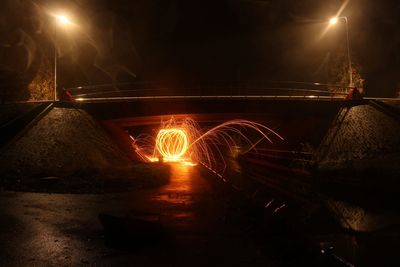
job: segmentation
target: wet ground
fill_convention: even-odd
[[[82,265],[97,266],[202,266],[206,265],[255,266],[276,266],[281,260],[269,241],[259,243],[256,233],[251,230],[251,224],[247,217],[236,214],[229,209],[228,194],[216,190],[209,180],[202,178],[197,168],[181,165],[172,165],[170,183],[155,189],[150,189],[127,193],[111,194],[52,194],[4,192],[0,193],[0,266],[78,266]],[[119,234],[110,242],[109,237],[99,219],[99,213],[113,220],[106,227],[114,227],[114,233]],[[146,224],[137,224],[137,218]],[[154,229],[158,234],[148,233]]]
[[[132,189],[127,193],[93,194],[116,191],[105,183],[96,191],[92,185],[97,184],[97,179],[90,180],[84,171],[73,185],[80,185],[81,180],[92,182],[74,191],[65,188],[63,178],[49,190],[42,190],[40,183],[36,191],[59,192],[63,194],[0,192],[0,266],[153,266],[225,266],[343,266],[337,260],[331,265],[320,259],[320,244],[334,245],[336,254],[357,266],[398,266],[396,257],[399,246],[399,221],[398,210],[393,210],[392,204],[389,211],[376,192],[367,195],[376,208],[370,211],[317,194],[319,200],[312,203],[318,206],[323,202],[337,213],[337,218],[325,213],[309,218],[307,230],[313,230],[313,237],[301,230],[299,236],[286,227],[284,219],[273,211],[282,204],[286,204],[283,212],[296,210],[302,202],[298,199],[289,203],[287,199],[275,200],[271,214],[262,214],[226,184],[216,182],[197,168],[173,164],[171,176],[167,185],[151,189]],[[322,192],[319,188],[304,188],[297,177],[273,168],[262,161],[264,167],[260,169],[246,163],[246,174],[254,180],[262,180],[264,187],[251,188],[250,195],[260,196],[264,188],[273,189],[289,188],[290,192],[282,195],[293,197],[302,193],[308,197],[309,191]],[[340,184],[336,187],[328,186],[337,193],[343,194],[348,185],[348,179],[346,184]],[[11,183],[6,190],[32,190],[31,184],[24,188]],[[328,229],[331,222],[340,221],[346,229]],[[65,149],[60,147],[59,159],[66,160]],[[359,200],[359,194],[351,192],[351,200]],[[74,153],[70,153],[74,162],[82,163]],[[39,162],[24,153],[28,162]],[[293,220],[292,224],[303,225],[303,221]],[[64,194],[69,192],[83,192],[92,194]],[[390,201],[397,204],[398,197],[394,197]],[[115,183],[120,190],[121,184],[115,179]],[[22,164],[20,168],[26,171],[26,165]],[[16,153],[19,161],[22,153]],[[45,166],[57,166],[46,162]],[[280,188],[272,187],[279,182]],[[285,175],[277,176],[278,171]],[[85,142],[89,138],[80,138]],[[84,151],[95,151],[91,148]],[[54,190],[57,185],[60,190]]]

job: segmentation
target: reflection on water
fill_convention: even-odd
[[[195,167],[180,163],[169,163],[171,168],[170,177],[169,183],[159,189],[159,193],[155,198],[155,199],[168,202],[174,204],[186,204],[193,201],[192,195],[197,188],[193,188],[193,179],[199,175]]]

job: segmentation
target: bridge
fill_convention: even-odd
[[[128,127],[132,124],[132,117],[190,114],[202,120],[205,114],[213,115],[215,121],[221,121],[225,118],[246,117],[246,114],[252,114],[252,117],[265,120],[276,118],[284,119],[306,117],[323,118],[331,118],[340,108],[366,104],[373,105],[382,111],[387,112],[392,116],[398,117],[398,111],[385,103],[397,103],[400,99],[386,98],[367,98],[349,101],[344,101],[348,90],[345,86],[313,83],[291,82],[291,86],[287,88],[287,83],[274,82],[266,84],[248,83],[231,84],[221,83],[196,85],[183,85],[176,87],[166,87],[160,84],[146,83],[87,86],[72,88],[62,92],[58,101],[23,101],[16,104],[29,103],[33,105],[41,104],[6,122],[2,123],[1,127],[6,136],[1,142],[5,144],[26,125],[30,126],[54,107],[63,107],[80,108],[87,111],[98,120],[109,120],[118,119],[119,124]],[[221,91],[231,93],[221,95]],[[69,98],[64,95],[68,90]]]
[[[57,152],[47,151],[54,166],[53,155],[69,158],[69,162],[79,161],[104,144],[110,138],[126,155],[135,155],[129,135],[147,130],[157,129],[162,119],[190,117],[202,126],[208,127],[232,119],[240,118],[257,121],[272,128],[281,134],[285,140],[266,145],[237,158],[240,168],[239,174],[232,164],[221,180],[204,168],[196,168],[194,173],[174,168],[172,176],[178,179],[157,191],[136,195],[133,201],[119,201],[118,207],[128,206],[135,208],[163,212],[167,210],[173,215],[168,221],[168,227],[179,231],[181,221],[194,228],[193,217],[181,218],[182,212],[196,212],[200,204],[205,210],[213,212],[213,219],[225,212],[217,207],[213,191],[207,187],[204,177],[212,177],[211,183],[218,183],[218,188],[228,188],[241,197],[235,205],[254,212],[257,221],[260,215],[283,220],[301,228],[304,224],[314,229],[322,226],[314,224],[327,216],[319,212],[328,210],[342,227],[353,232],[375,230],[375,224],[361,223],[358,217],[342,215],[355,206],[367,211],[378,203],[388,209],[398,209],[393,200],[398,193],[397,179],[389,175],[392,167],[383,167],[378,159],[384,155],[399,155],[399,99],[383,99],[367,98],[355,100],[345,100],[344,94],[322,92],[302,89],[294,91],[271,89],[271,94],[263,94],[259,91],[243,95],[237,93],[223,95],[205,90],[203,94],[189,95],[176,89],[170,91],[161,90],[158,95],[149,95],[150,91],[111,92],[103,94],[91,88],[91,92],[75,89],[73,101],[50,101],[15,103],[8,105],[24,105],[22,112],[8,120],[2,120],[1,130],[4,134],[0,146],[0,156],[9,152],[20,139],[24,140],[23,144],[38,142],[32,134],[36,127],[53,135],[49,147],[53,147]],[[90,202],[96,201],[96,205],[88,206],[86,200],[74,195],[62,196],[62,199],[51,200],[61,205],[67,199],[76,206],[67,209],[80,210],[83,204],[89,210],[103,210],[106,197],[94,195]],[[91,219],[91,225],[96,225],[95,217],[76,212],[67,219],[73,221],[79,218]],[[398,158],[385,158],[385,166],[398,166]],[[105,139],[98,135],[84,134],[86,130],[109,133]],[[380,221],[379,227],[391,227],[392,220]],[[166,204],[165,199],[169,199],[177,193],[176,202]],[[114,217],[101,216],[100,221],[105,224]],[[183,197],[191,197],[195,200],[181,205]],[[72,125],[73,131],[63,131],[64,124]],[[208,221],[207,217],[198,214],[196,219]],[[24,245],[23,235],[18,235],[18,242]],[[351,162],[358,162],[356,168],[347,167]],[[91,143],[90,149],[83,149],[84,143]],[[41,190],[49,185],[41,183],[37,190]],[[41,202],[34,196],[29,196],[34,203]],[[11,201],[11,196],[0,196],[6,201]],[[73,170],[74,176],[83,171]],[[86,122],[74,124],[78,119]],[[218,237],[219,230],[212,233]],[[202,227],[209,225],[201,221]],[[83,173],[88,176],[93,175],[89,172]],[[106,203],[116,203],[111,199]],[[61,212],[56,217],[66,215]],[[24,164],[22,157],[18,162]],[[47,172],[41,168],[40,173]],[[345,201],[350,204],[339,204]]]

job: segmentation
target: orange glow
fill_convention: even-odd
[[[71,22],[69,18],[64,15],[55,15],[56,18],[59,23],[65,25],[71,24]]]
[[[190,118],[186,118],[179,120],[172,119],[162,122],[156,136],[145,134],[141,134],[135,137],[130,136],[133,141],[132,145],[139,156],[143,161],[152,162],[164,161],[167,162],[179,162],[188,166],[193,166],[200,164],[207,168],[222,178],[225,171],[226,165],[224,157],[229,155],[233,157],[243,154],[255,149],[258,144],[265,140],[271,143],[273,142],[272,137],[284,140],[280,135],[270,128],[258,123],[246,120],[231,120],[218,125],[210,129],[201,129],[197,123]]]
[[[333,25],[337,24],[338,20],[338,18],[336,17],[334,17],[330,19],[329,22],[332,26]]]
[[[189,144],[188,138],[186,133],[183,129],[173,128],[167,129],[160,129],[157,135],[156,140],[156,149],[161,155],[165,161],[180,161],[188,150]]]

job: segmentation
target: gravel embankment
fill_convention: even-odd
[[[368,105],[354,106],[349,110],[343,109],[337,121],[333,123],[332,127],[320,147],[320,153],[323,157],[320,166],[324,168],[341,169],[351,168],[357,171],[369,170],[375,168],[390,171],[394,168],[398,170],[400,161],[400,125],[396,120],[380,111]]]
[[[55,108],[41,120],[21,138],[16,142],[8,147],[0,156],[0,186],[6,189],[29,191],[76,192],[97,192],[122,191],[133,187],[154,186],[166,182],[168,175],[167,167],[162,166],[142,164],[136,165],[124,154],[118,149],[99,125],[86,112],[77,109]],[[46,177],[57,177],[47,179]]]
[[[318,192],[325,194],[334,198],[373,210],[378,210],[384,207],[388,209],[398,209],[398,200],[400,180],[399,181],[400,165],[400,125],[396,119],[369,105],[360,105],[348,109],[344,108],[339,115],[338,120],[333,123],[320,147],[320,158],[315,181]]]

